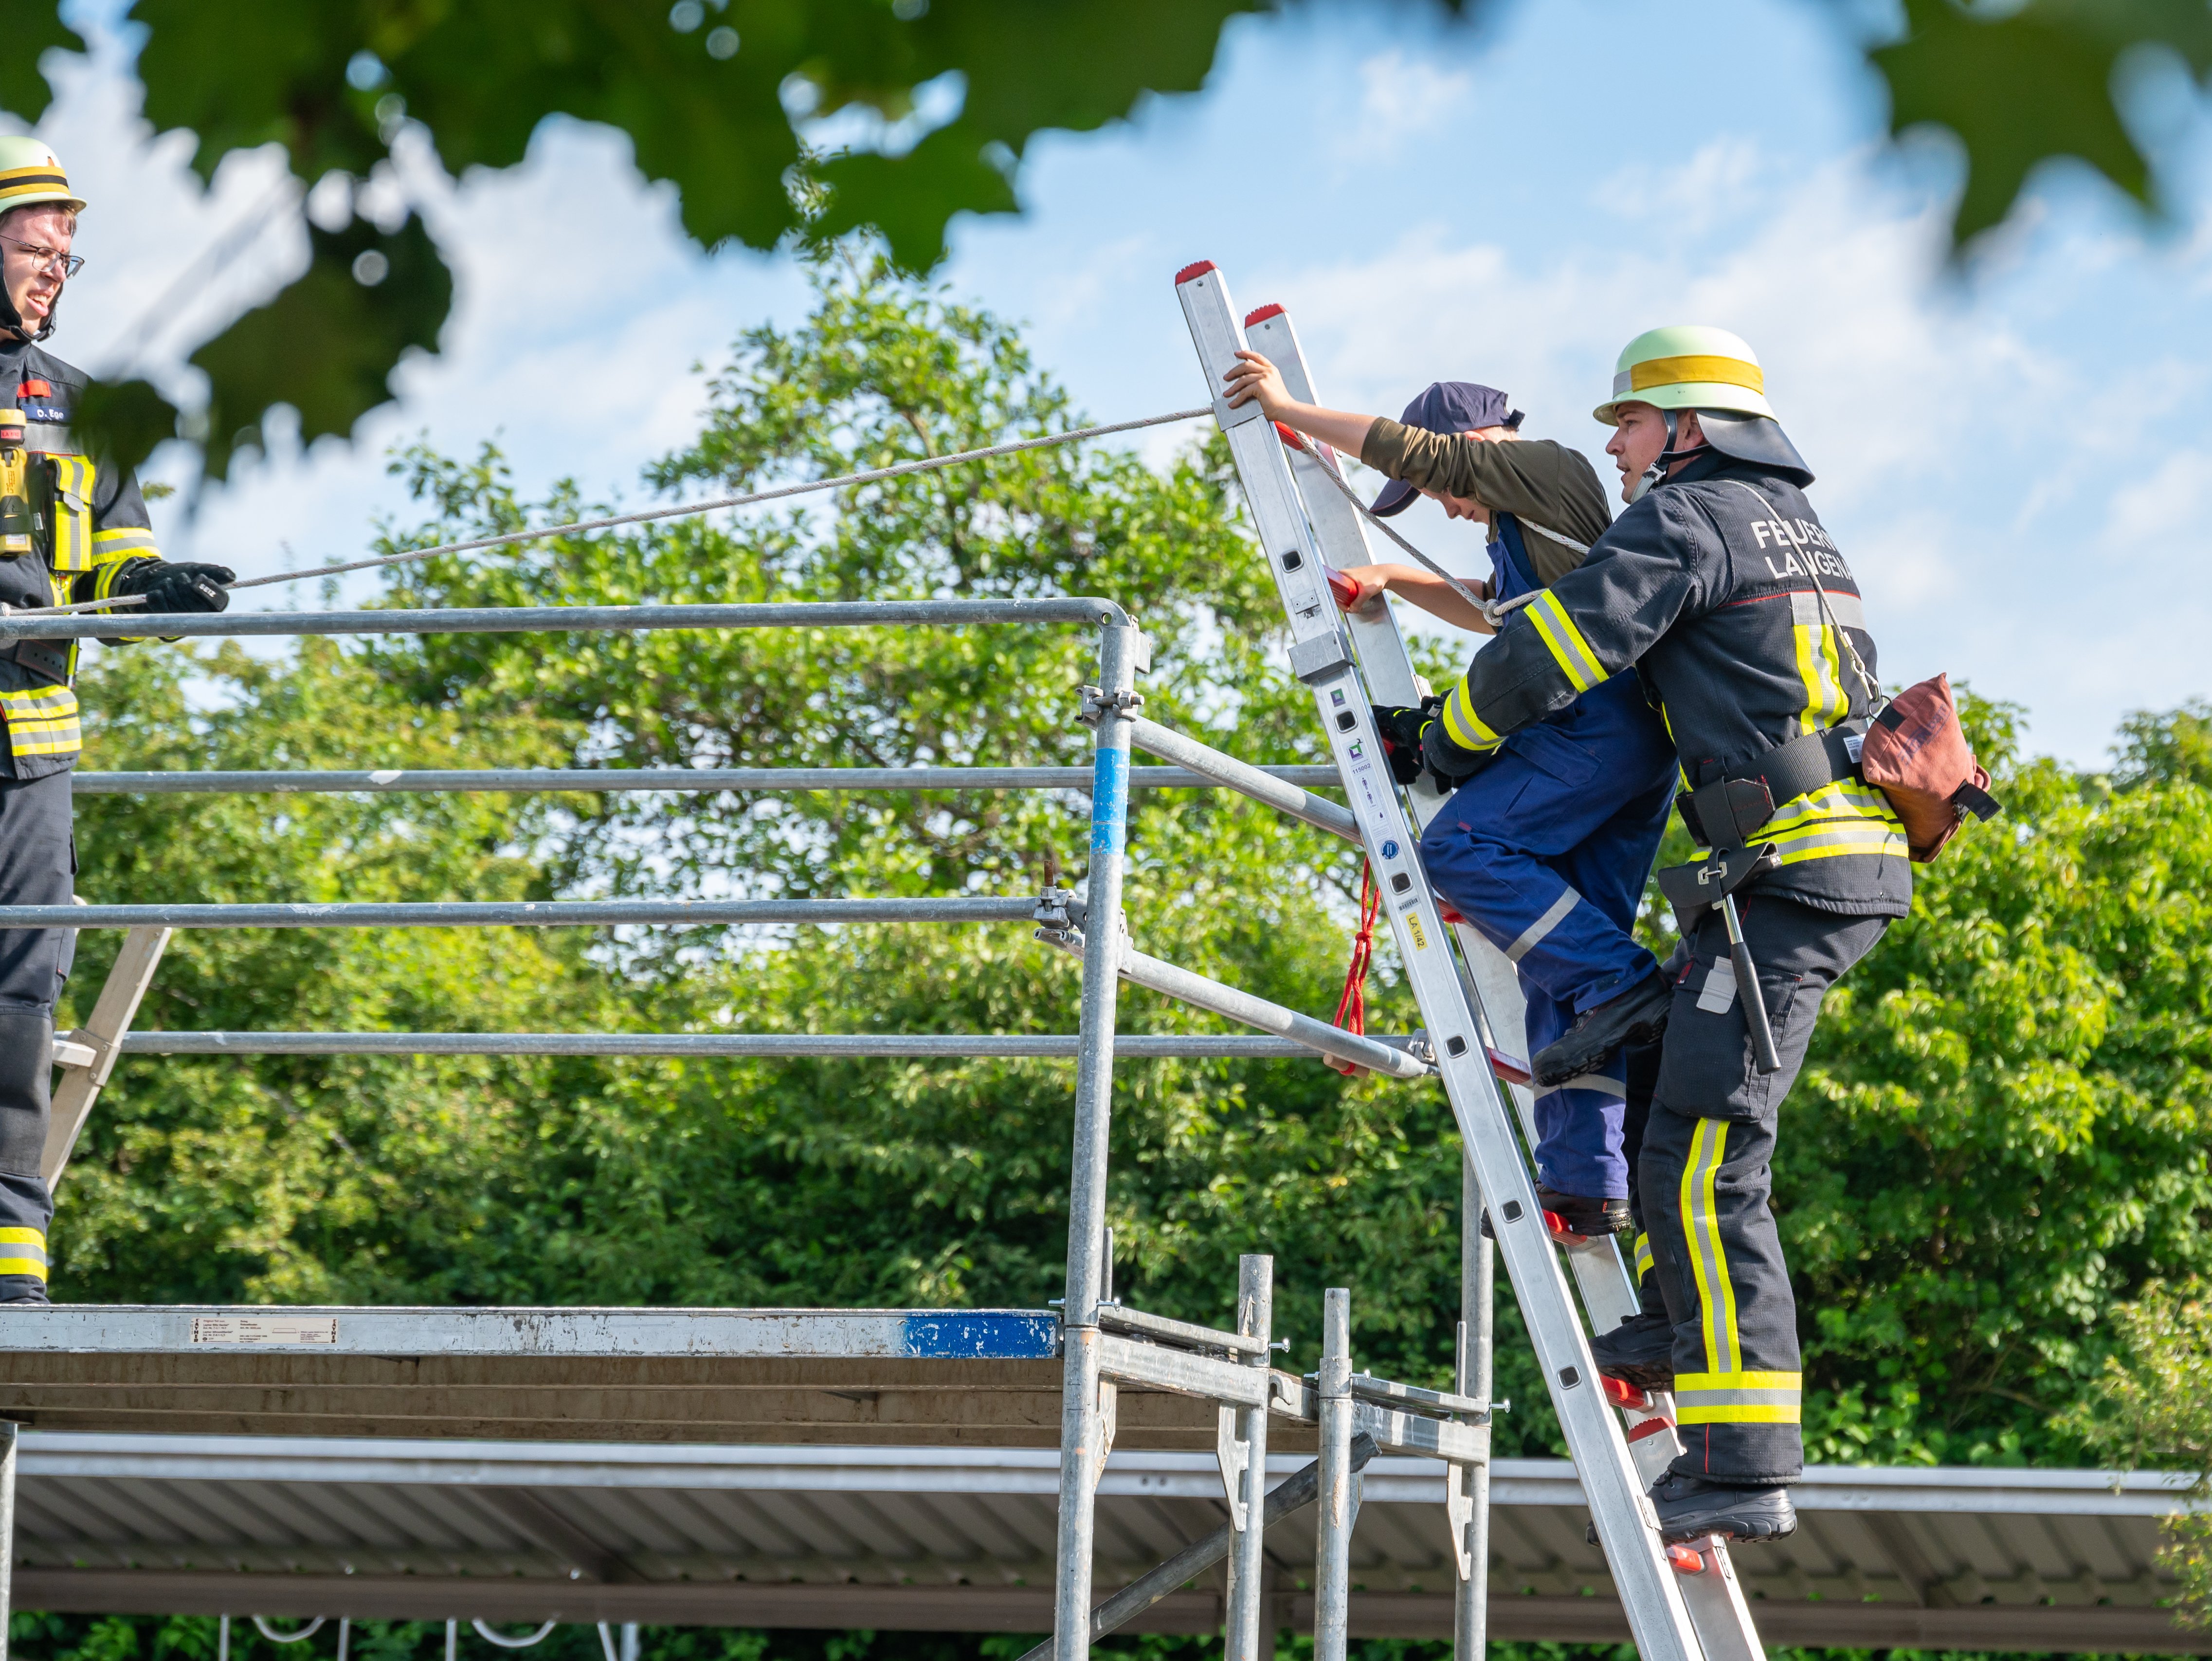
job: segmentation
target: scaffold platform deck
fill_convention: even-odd
[[[1046,1449],[1060,1443],[1062,1372],[1059,1318],[1052,1311],[58,1305],[49,1309],[0,1309],[0,1416],[38,1430],[103,1433]],[[1218,1427],[1211,1401],[1130,1384],[1121,1393],[1116,1447],[1161,1451],[1212,1449]],[[1278,1446],[1311,1452],[1314,1432],[1291,1421],[1279,1432]]]

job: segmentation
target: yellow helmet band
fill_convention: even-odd
[[[1652,359],[1635,364],[1613,378],[1613,392],[1616,399],[1657,386],[1686,383],[1735,385],[1764,393],[1763,373],[1758,365],[1732,358],[1709,355],[1685,355]]]

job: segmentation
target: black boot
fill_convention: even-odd
[[[1645,1391],[1672,1391],[1674,1383],[1672,1324],[1664,1315],[1646,1311],[1623,1320],[1610,1331],[1594,1337],[1590,1348],[1600,1373],[1629,1384]]]
[[[1558,1086],[1598,1067],[1620,1045],[1651,1043],[1664,1031],[1673,1002],[1674,986],[1665,975],[1654,971],[1621,994],[1579,1014],[1567,1032],[1537,1054],[1530,1063],[1534,1082],[1540,1086]]]
[[[1634,1227],[1626,1198],[1595,1198],[1562,1194],[1540,1185],[1537,1190],[1539,1204],[1545,1212],[1559,1218],[1570,1233],[1584,1238],[1630,1232]]]
[[[1796,1532],[1796,1516],[1786,1487],[1731,1488],[1669,1470],[1649,1491],[1659,1519],[1663,1541],[1672,1543],[1716,1533],[1739,1542],[1755,1543],[1780,1540]]]

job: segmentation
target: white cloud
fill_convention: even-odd
[[[1348,148],[1368,156],[1394,151],[1406,140],[1462,119],[1474,94],[1474,75],[1468,68],[1448,68],[1430,58],[1415,58],[1395,48],[1367,58],[1359,65],[1360,125],[1357,138]]]

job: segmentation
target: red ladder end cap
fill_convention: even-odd
[[[1652,1405],[1650,1397],[1642,1390],[1623,1380],[1601,1375],[1601,1382],[1605,1396],[1617,1407],[1640,1411],[1649,1411]]]
[[[1273,425],[1279,439],[1285,447],[1294,451],[1303,451],[1307,447],[1305,440],[1294,430],[1281,422],[1273,422]]]
[[[1176,272],[1174,283],[1178,286],[1217,269],[1215,263],[1209,260],[1201,260],[1187,265]]]
[[[1656,1416],[1644,1420],[1632,1427],[1626,1431],[1626,1440],[1632,1444],[1660,1433],[1672,1431],[1674,1427],[1673,1421],[1662,1416]]]
[[[1243,320],[1245,327],[1249,328],[1267,320],[1284,314],[1284,307],[1279,304],[1270,303],[1256,308],[1248,314]]]
[[[1586,1244],[1589,1237],[1572,1231],[1559,1214],[1547,1210],[1542,1213],[1547,1227],[1554,1240],[1563,1244],[1577,1245]]]
[[[1667,1548],[1668,1561],[1676,1572],[1685,1574],[1695,1574],[1705,1572],[1707,1566],[1704,1556],[1691,1546],[1674,1543]]]
[[[1349,611],[1358,598],[1358,585],[1334,567],[1324,566],[1323,570],[1333,596],[1340,609]]]

